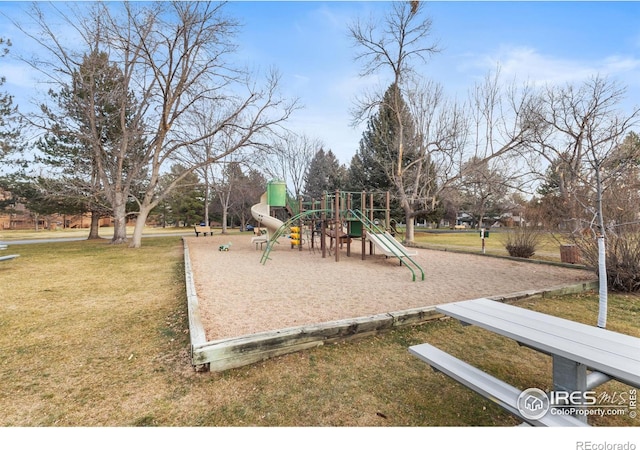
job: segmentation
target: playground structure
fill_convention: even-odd
[[[388,257],[398,258],[399,262],[411,271],[413,282],[418,277],[424,281],[424,270],[412,257],[417,255],[417,251],[408,249],[395,238],[396,231],[390,218],[390,199],[389,192],[380,193],[366,192],[348,192],[337,190],[333,193],[325,192],[320,200],[305,201],[293,199],[288,195],[285,182],[273,180],[268,183],[266,192],[261,196],[260,202],[251,208],[252,217],[258,222],[257,233],[252,239],[252,243],[265,244],[261,260],[264,265],[270,258],[270,254],[281,238],[288,238],[291,249],[303,250],[304,245],[315,251],[318,246],[323,258],[332,252],[336,262],[340,260],[340,249],[346,245],[346,256],[351,257],[351,245],[354,240],[361,240],[361,258],[365,261],[367,253],[372,256],[377,251]],[[262,227],[266,228],[266,234],[260,231]]]

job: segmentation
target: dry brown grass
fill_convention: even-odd
[[[54,230],[44,229],[2,230],[0,233],[0,241],[11,243],[11,241],[22,240],[49,239],[86,238],[90,232],[88,228],[59,228]],[[179,234],[194,235],[193,227],[169,227],[165,228],[159,227],[144,227],[143,235],[158,235]],[[113,227],[103,227],[99,229],[99,237],[109,239],[113,236]],[[134,226],[127,226],[127,236],[133,236]]]
[[[417,232],[415,240],[416,244],[431,248],[455,250],[476,253],[482,253],[482,241],[477,230],[460,232],[450,232],[446,231],[440,232],[432,230],[425,232]],[[560,254],[558,237],[545,233],[540,235],[540,240],[536,247],[535,254],[531,259],[546,261],[551,261],[560,262]],[[509,242],[509,238],[513,230],[503,229],[493,229],[485,240],[485,253],[489,255],[508,256],[509,254],[506,248]]]
[[[501,409],[426,366],[407,352],[407,346],[428,341],[522,388],[549,384],[550,359],[516,344],[511,341],[473,327],[463,327],[450,320],[397,330],[383,335],[297,353],[222,373],[196,373],[189,364],[186,307],[180,237],[145,238],[143,248],[135,250],[102,242],[80,242],[15,246],[10,248],[22,257],[0,264],[1,299],[0,306],[0,426],[127,426],[513,426],[518,422]],[[524,306],[590,323],[596,322],[597,305],[592,295],[527,301]],[[629,296],[610,296],[609,328],[638,336],[639,297]],[[639,425],[626,417],[599,419],[597,425]],[[609,384],[606,389],[623,388]]]

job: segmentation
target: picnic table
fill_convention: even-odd
[[[0,255],[0,261],[4,261],[14,259],[20,256],[21,255],[15,254],[11,255]],[[4,244],[0,244],[0,250],[6,250],[8,249],[8,245]]]
[[[552,357],[553,392],[586,392],[613,378],[631,387],[640,388],[640,339],[593,326],[583,324],[485,298],[438,305],[436,311],[459,320],[466,325],[475,325],[509,338],[523,345]],[[430,364],[440,366],[440,370],[467,386],[487,397],[511,391],[501,406],[521,417],[513,402],[514,388],[469,365],[427,344],[410,347],[410,352]],[[534,425],[562,425],[549,418],[530,420],[525,421]],[[490,389],[478,388],[479,380],[486,383],[487,379],[496,385]],[[583,402],[572,397],[570,403],[579,407],[584,406]],[[575,419],[586,423],[586,415],[580,415]],[[565,425],[580,425],[570,420]]]

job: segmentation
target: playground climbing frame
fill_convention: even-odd
[[[376,247],[387,256],[399,258],[400,263],[411,271],[413,282],[418,278],[423,281],[425,277],[424,270],[413,257],[417,253],[407,250],[390,232],[390,201],[388,191],[384,195],[384,207],[375,208],[374,194],[364,192],[358,193],[337,191],[333,194],[325,193],[321,201],[313,201],[305,205],[301,200],[296,207],[297,212],[284,222],[270,237],[263,251],[261,263],[266,264],[275,245],[289,234],[291,247],[302,249],[303,241],[302,236],[303,228],[308,227],[311,237],[308,243],[312,248],[315,244],[314,234],[319,232],[322,255],[324,259],[327,255],[327,251],[335,246],[334,256],[337,263],[340,258],[339,246],[342,238],[346,243],[348,256],[350,256],[352,238],[360,238],[362,245],[362,260],[366,258],[366,246],[369,242],[369,254],[373,254]],[[332,241],[327,249],[326,240],[327,235]],[[380,213],[384,213],[384,218],[376,218]],[[378,225],[382,220],[383,226]],[[311,207],[305,210],[305,206]]]

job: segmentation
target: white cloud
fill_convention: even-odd
[[[566,60],[550,56],[546,56],[539,53],[534,49],[526,47],[515,47],[511,48],[502,48],[494,54],[484,56],[478,65],[483,66],[487,69],[494,69],[499,66],[503,75],[508,78],[517,78],[539,84],[549,83],[556,84],[579,80],[591,73],[590,69],[576,61]]]
[[[581,81],[598,74],[618,79],[624,82],[639,79],[640,71],[640,60],[629,56],[615,55],[599,60],[584,60],[563,58],[542,54],[532,47],[508,47],[504,46],[492,54],[483,55],[470,64],[476,68],[482,68],[486,71],[500,67],[503,75],[508,78],[516,78],[521,81],[529,81],[536,84],[561,84]]]
[[[336,12],[336,10],[331,8],[327,4],[322,4],[317,10],[313,10],[311,14],[326,24],[330,25],[331,28],[336,29],[341,29],[344,25],[346,21],[344,16]]]
[[[630,86],[640,87],[640,59],[626,56],[613,56],[604,60],[602,64],[602,73],[606,73],[611,74],[625,83]]]
[[[34,69],[29,67],[26,63],[14,63],[10,62],[6,64],[3,61],[2,68],[2,74],[6,79],[7,86],[13,86],[17,88],[27,88],[32,89],[35,83],[35,79],[32,75]]]
[[[380,76],[377,74],[373,74],[365,76],[361,76],[357,74],[351,74],[342,78],[342,79],[331,85],[330,90],[333,94],[346,98],[353,98],[364,93],[372,90],[378,92],[381,86],[382,81]],[[385,86],[382,92],[384,92],[388,86]]]
[[[311,79],[309,76],[298,74],[293,74],[292,79],[293,77],[294,88],[297,89],[308,86]]]
[[[613,72],[623,72],[636,70],[640,69],[640,59],[636,59],[629,57],[616,56],[612,56],[604,60],[604,66],[609,70]]]

